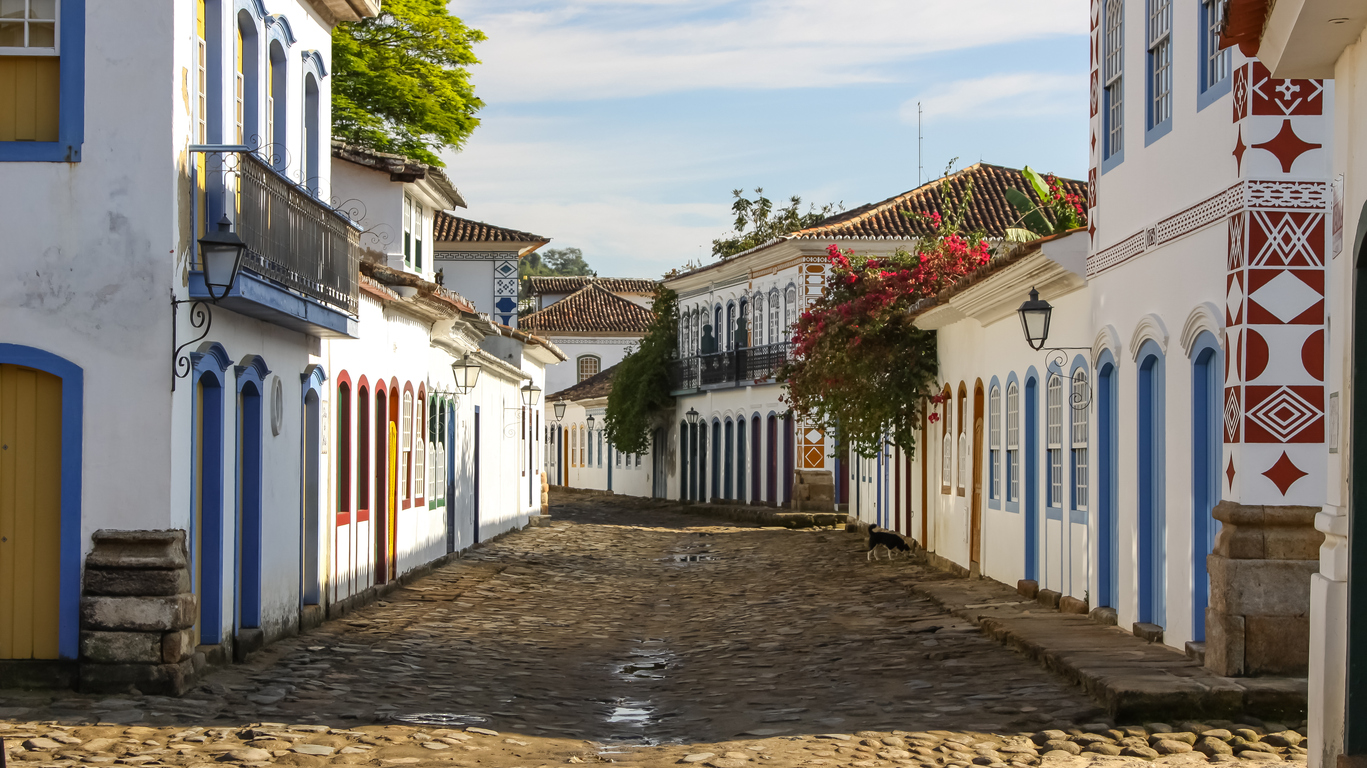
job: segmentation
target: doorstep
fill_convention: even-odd
[[[1016,590],[989,579],[944,579],[917,581],[909,586],[955,615],[978,625],[986,634],[1082,687],[1119,722],[1172,721],[1187,719],[1235,718],[1241,714],[1276,720],[1305,719],[1308,685],[1305,678],[1231,678],[1218,676],[1182,652],[1159,643],[1151,643],[1117,627],[1099,624],[1085,615],[1063,613],[1043,607],[1038,601],[1024,599]]]

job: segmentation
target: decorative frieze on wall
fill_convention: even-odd
[[[1226,291],[1226,374],[1224,387],[1225,499],[1246,504],[1309,505],[1321,503],[1322,487],[1306,479],[1325,470],[1325,266],[1333,194],[1327,180],[1279,179],[1275,176],[1324,171],[1323,140],[1328,127],[1324,111],[1324,83],[1318,80],[1273,80],[1265,66],[1255,60],[1235,71],[1233,120],[1238,126],[1233,153],[1240,172],[1272,177],[1243,182],[1243,205],[1229,216]]]
[[[514,259],[500,259],[494,263],[494,289],[493,293],[494,313],[497,322],[515,328],[517,327],[518,287],[518,260]]]
[[[796,425],[799,469],[826,469],[827,437],[823,430],[811,423],[799,421]],[[798,316],[809,307],[822,293],[828,266],[827,258],[815,256],[806,256],[802,265],[799,290]]]

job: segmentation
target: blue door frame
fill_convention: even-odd
[[[1097,490],[1098,508],[1098,606],[1117,607],[1118,585],[1118,523],[1117,464],[1118,448],[1117,399],[1118,393],[1116,365],[1109,351],[1104,351],[1098,361],[1098,486]]]
[[[1164,565],[1164,484],[1163,471],[1164,439],[1162,399],[1164,386],[1162,357],[1155,342],[1148,341],[1140,349],[1137,382],[1137,465],[1138,621],[1162,626],[1166,624],[1163,589]]]
[[[1193,368],[1192,383],[1193,405],[1192,433],[1193,447],[1192,478],[1193,500],[1193,602],[1192,606],[1193,638],[1195,642],[1205,642],[1205,614],[1209,601],[1209,577],[1206,558],[1211,552],[1217,525],[1211,513],[1221,496],[1220,473],[1222,440],[1221,429],[1221,391],[1219,346],[1213,335],[1206,333],[1200,336],[1192,350]]]
[[[1038,401],[1038,378],[1032,373],[1027,377],[1022,405],[1025,421],[1024,447],[1025,453],[1024,480],[1025,524],[1025,572],[1027,580],[1039,580],[1039,449]]]

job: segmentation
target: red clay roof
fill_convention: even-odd
[[[1018,226],[1019,214],[1005,197],[1008,187],[1020,190],[1033,200],[1039,201],[1020,170],[1000,166],[978,163],[887,200],[863,206],[831,217],[816,226],[794,232],[787,237],[795,239],[900,239],[916,237],[930,232],[929,224],[904,214],[910,212],[925,214],[936,212],[944,213],[946,208],[959,204],[971,183],[972,199],[967,212],[966,227],[971,230],[982,230],[991,238],[1003,237],[1008,226]],[[1086,182],[1059,178],[1065,191],[1086,197]]]
[[[595,283],[613,293],[653,294],[657,283],[652,279],[612,278],[588,276],[529,276],[530,292],[534,295],[565,293],[570,294],[576,292],[591,283]]]
[[[568,332],[617,332],[644,333],[654,316],[652,312],[612,293],[595,282],[588,285],[571,295],[541,310],[519,318],[518,324],[521,329],[543,333]]]
[[[1242,53],[1250,57],[1256,56],[1260,49],[1260,45],[1270,6],[1268,0],[1231,0],[1226,6],[1224,22],[1220,31],[1219,43],[1222,49],[1238,44]]]
[[[605,397],[611,393],[616,364],[572,386],[558,392],[547,395],[544,402],[551,403],[559,401],[570,401],[574,402]]]
[[[437,241],[476,242],[531,242],[548,243],[549,239],[537,235],[453,216],[445,212],[438,212],[434,221],[434,236]]]

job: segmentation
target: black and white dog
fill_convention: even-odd
[[[903,537],[895,532],[884,529],[871,523],[868,529],[869,540],[867,560],[875,556],[878,546],[888,551],[888,559],[892,559],[894,551],[903,551],[910,554],[911,549]]]

